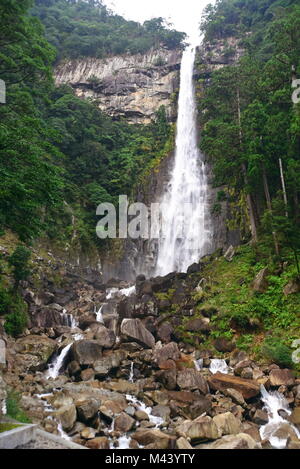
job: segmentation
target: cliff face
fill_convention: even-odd
[[[173,99],[179,86],[179,74],[182,52],[178,50],[171,51],[164,49],[152,50],[146,54],[125,55],[102,59],[87,58],[80,60],[67,61],[59,64],[55,71],[56,85],[69,84],[75,89],[77,96],[84,98],[89,98],[97,102],[100,109],[115,118],[125,117],[130,123],[141,124],[150,123],[159,107],[165,105],[168,117],[172,122],[176,117],[176,106]]]

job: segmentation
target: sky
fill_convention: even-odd
[[[192,39],[198,37],[199,37],[199,28],[198,26],[201,19],[201,13],[205,6],[210,3],[214,3],[213,0],[104,0],[104,3],[114,11],[119,14],[130,20],[138,21],[142,23],[146,20],[156,17],[162,17],[166,18],[168,22],[173,23],[177,30],[186,32]]]

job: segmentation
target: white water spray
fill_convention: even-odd
[[[267,392],[264,386],[262,384],[261,388],[262,400],[264,404],[264,408],[267,412],[269,417],[269,422],[265,425],[260,428],[260,435],[262,440],[268,440],[273,448],[280,449],[286,448],[287,441],[288,435],[284,438],[278,436],[277,433],[283,425],[289,425],[300,440],[300,433],[295,426],[288,421],[283,418],[279,413],[280,411],[284,411],[287,415],[291,415],[291,411],[288,403],[284,395],[277,391],[271,392]]]
[[[211,360],[210,368],[209,368],[211,373],[214,374],[218,373],[227,374],[229,373],[229,368],[225,360],[223,359],[215,359]]]
[[[156,275],[165,275],[173,271],[186,272],[187,268],[195,262],[199,262],[200,258],[210,252],[211,240],[211,230],[207,207],[208,191],[206,168],[203,157],[197,145],[197,130],[196,103],[193,76],[195,56],[195,47],[188,47],[183,54],[181,69],[181,77],[178,112],[176,147],[175,161],[170,183],[168,189],[161,202],[166,209],[163,209],[163,215],[156,270]]]
[[[46,375],[49,380],[49,378],[56,379],[59,375],[59,373],[64,363],[66,357],[70,349],[73,344],[73,342],[72,342],[62,349],[61,353],[58,356],[52,364],[50,364],[49,368]]]

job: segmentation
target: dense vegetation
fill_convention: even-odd
[[[50,43],[57,49],[58,59],[67,58],[74,58],[90,56],[100,58],[112,55],[127,53],[144,53],[152,47],[157,47],[161,45],[169,49],[181,47],[182,42],[185,38],[185,34],[172,29],[165,24],[163,17],[147,21],[142,25],[133,21],[127,21],[121,16],[114,14],[99,0],[82,0],[78,2],[71,0],[36,0],[36,4],[32,12],[41,19],[46,29],[46,36]]]
[[[244,206],[246,218],[251,224],[252,239],[256,241],[263,238],[271,246],[279,257],[285,248],[292,249],[296,258],[300,245],[299,217],[300,167],[299,153],[300,145],[300,106],[292,101],[292,78],[300,75],[300,8],[297,2],[224,0],[217,2],[215,9],[208,8],[205,25],[207,40],[214,41],[222,34],[227,34],[212,27],[222,16],[222,28],[228,28],[229,34],[235,34],[237,45],[244,48],[244,55],[237,63],[214,72],[201,102],[203,131],[202,140],[202,148],[213,160],[217,185],[227,185],[228,198],[239,199],[240,215]],[[248,27],[253,27],[251,34],[246,36],[243,34]],[[280,5],[290,5],[286,8],[279,8]],[[234,25],[239,25],[239,29],[234,29]],[[280,164],[283,170],[281,175]]]
[[[212,72],[208,83],[206,75],[199,82],[200,97],[199,104],[202,128],[201,148],[213,163],[216,186],[222,186],[214,208],[216,215],[222,201],[227,200],[232,210],[231,228],[240,228],[244,242],[251,241],[250,245],[242,249],[229,268],[226,261],[214,262],[207,273],[212,279],[217,279],[204,299],[210,307],[218,308],[219,313],[212,318],[216,329],[215,334],[230,339],[235,336],[238,346],[255,352],[284,366],[291,366],[292,341],[299,337],[299,299],[300,283],[299,261],[300,239],[299,201],[300,185],[300,105],[292,101],[292,80],[300,77],[300,7],[297,1],[263,0],[218,0],[215,5],[207,7],[202,25],[207,43],[227,60],[228,65]],[[265,293],[252,292],[252,283],[256,274],[267,266],[269,271],[269,286]],[[294,286],[294,294],[284,295],[284,288],[290,281]],[[211,60],[209,55],[199,63],[199,73],[206,70],[205,60]],[[241,58],[237,60],[237,48],[244,50]]]

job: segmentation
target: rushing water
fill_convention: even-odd
[[[300,438],[300,433],[295,426],[294,426],[287,420],[282,417],[279,412],[283,410],[286,415],[291,415],[291,411],[288,403],[284,395],[277,391],[271,392],[267,392],[264,386],[261,386],[261,390],[262,400],[264,404],[264,408],[268,414],[269,419],[268,423],[260,428],[260,435],[262,440],[268,440],[273,448],[280,449],[284,449],[286,446],[288,435],[284,439],[276,433],[285,425],[289,425],[293,431],[294,431],[298,438]]]
[[[71,343],[67,345],[67,346],[63,348],[61,352],[57,357],[52,364],[51,363],[47,372],[47,378],[49,378],[56,379],[58,376],[60,371],[63,366],[66,357],[73,343]]]
[[[218,373],[227,374],[229,373],[229,368],[225,360],[223,359],[212,359],[211,361],[210,368],[209,368],[211,373],[214,374]]]
[[[188,47],[183,54],[181,69],[181,78],[179,98],[175,160],[170,182],[168,189],[162,199],[163,212],[156,270],[156,275],[165,275],[173,271],[186,272],[187,268],[195,262],[199,262],[200,258],[208,253],[210,249],[211,232],[207,206],[208,188],[206,169],[203,156],[198,147],[196,104],[193,76],[195,56],[195,47]]]

